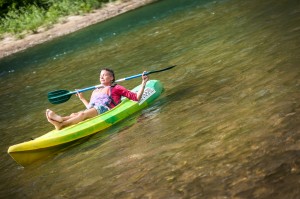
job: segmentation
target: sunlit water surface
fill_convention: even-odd
[[[257,0],[182,1],[164,0],[116,18],[44,44],[1,60],[0,97],[2,107],[0,116],[1,150],[1,173],[0,198],[222,198],[300,198],[300,66],[300,3],[296,0],[261,1]],[[85,108],[75,96],[65,104],[51,105],[47,100],[46,92],[58,89],[72,90],[98,84],[98,75],[102,67],[114,68],[118,79],[148,70],[160,69],[177,63],[175,68],[167,72],[155,74],[150,78],[161,80],[165,88],[163,95],[150,107],[105,131],[101,132],[49,157],[24,168],[17,165],[6,152],[9,146],[38,137],[53,129],[44,116],[45,109],[50,108],[61,114],[67,114]],[[140,83],[140,79],[120,83],[128,89]]]

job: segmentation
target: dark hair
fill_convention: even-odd
[[[104,68],[100,71],[104,70],[107,71],[113,76],[113,80],[112,83],[116,82],[115,81],[115,75],[113,70],[108,68]]]

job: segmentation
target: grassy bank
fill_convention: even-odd
[[[41,28],[49,29],[63,17],[70,15],[81,15],[90,12],[95,9],[100,8],[105,3],[114,1],[116,0],[35,0],[21,1],[24,3],[10,1],[0,0],[0,8],[2,15],[0,21],[0,40],[6,35],[11,34],[18,38],[22,38],[29,33],[37,33],[40,27]]]

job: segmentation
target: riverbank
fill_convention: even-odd
[[[148,4],[159,0],[127,0],[125,1],[119,1],[108,3],[100,9],[95,10],[91,13],[88,13],[84,15],[76,16],[71,16],[65,17],[60,20],[60,23],[56,24],[50,29],[40,28],[36,34],[30,34],[21,39],[17,39],[12,36],[7,36],[0,41],[0,59],[6,56],[19,52],[28,48],[34,46],[61,36],[63,36],[78,30],[97,23],[108,19],[129,11]]]

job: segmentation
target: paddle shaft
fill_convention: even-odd
[[[103,85],[99,84],[101,85],[97,85],[73,91],[61,90],[53,91],[48,93],[48,100],[53,104],[59,104],[68,101],[73,94],[84,92],[89,90],[93,90],[97,88],[103,87]],[[144,74],[142,73],[140,74],[139,74],[124,78],[116,80],[115,82],[119,82],[129,80],[140,77]],[[159,70],[145,72],[144,75],[147,75],[164,71],[168,70],[176,66],[177,65],[175,65]]]
[[[70,94],[74,94],[84,92],[89,90],[93,90],[97,88],[104,87],[101,84],[99,85],[97,85],[74,91],[67,93]],[[116,80],[115,83],[129,80],[143,76],[143,73],[142,73],[140,74],[139,74],[131,76]],[[155,73],[161,72],[167,70],[168,70],[176,66],[175,64],[174,66],[172,66],[159,70],[152,71],[146,72],[145,71],[144,75],[149,75]]]

